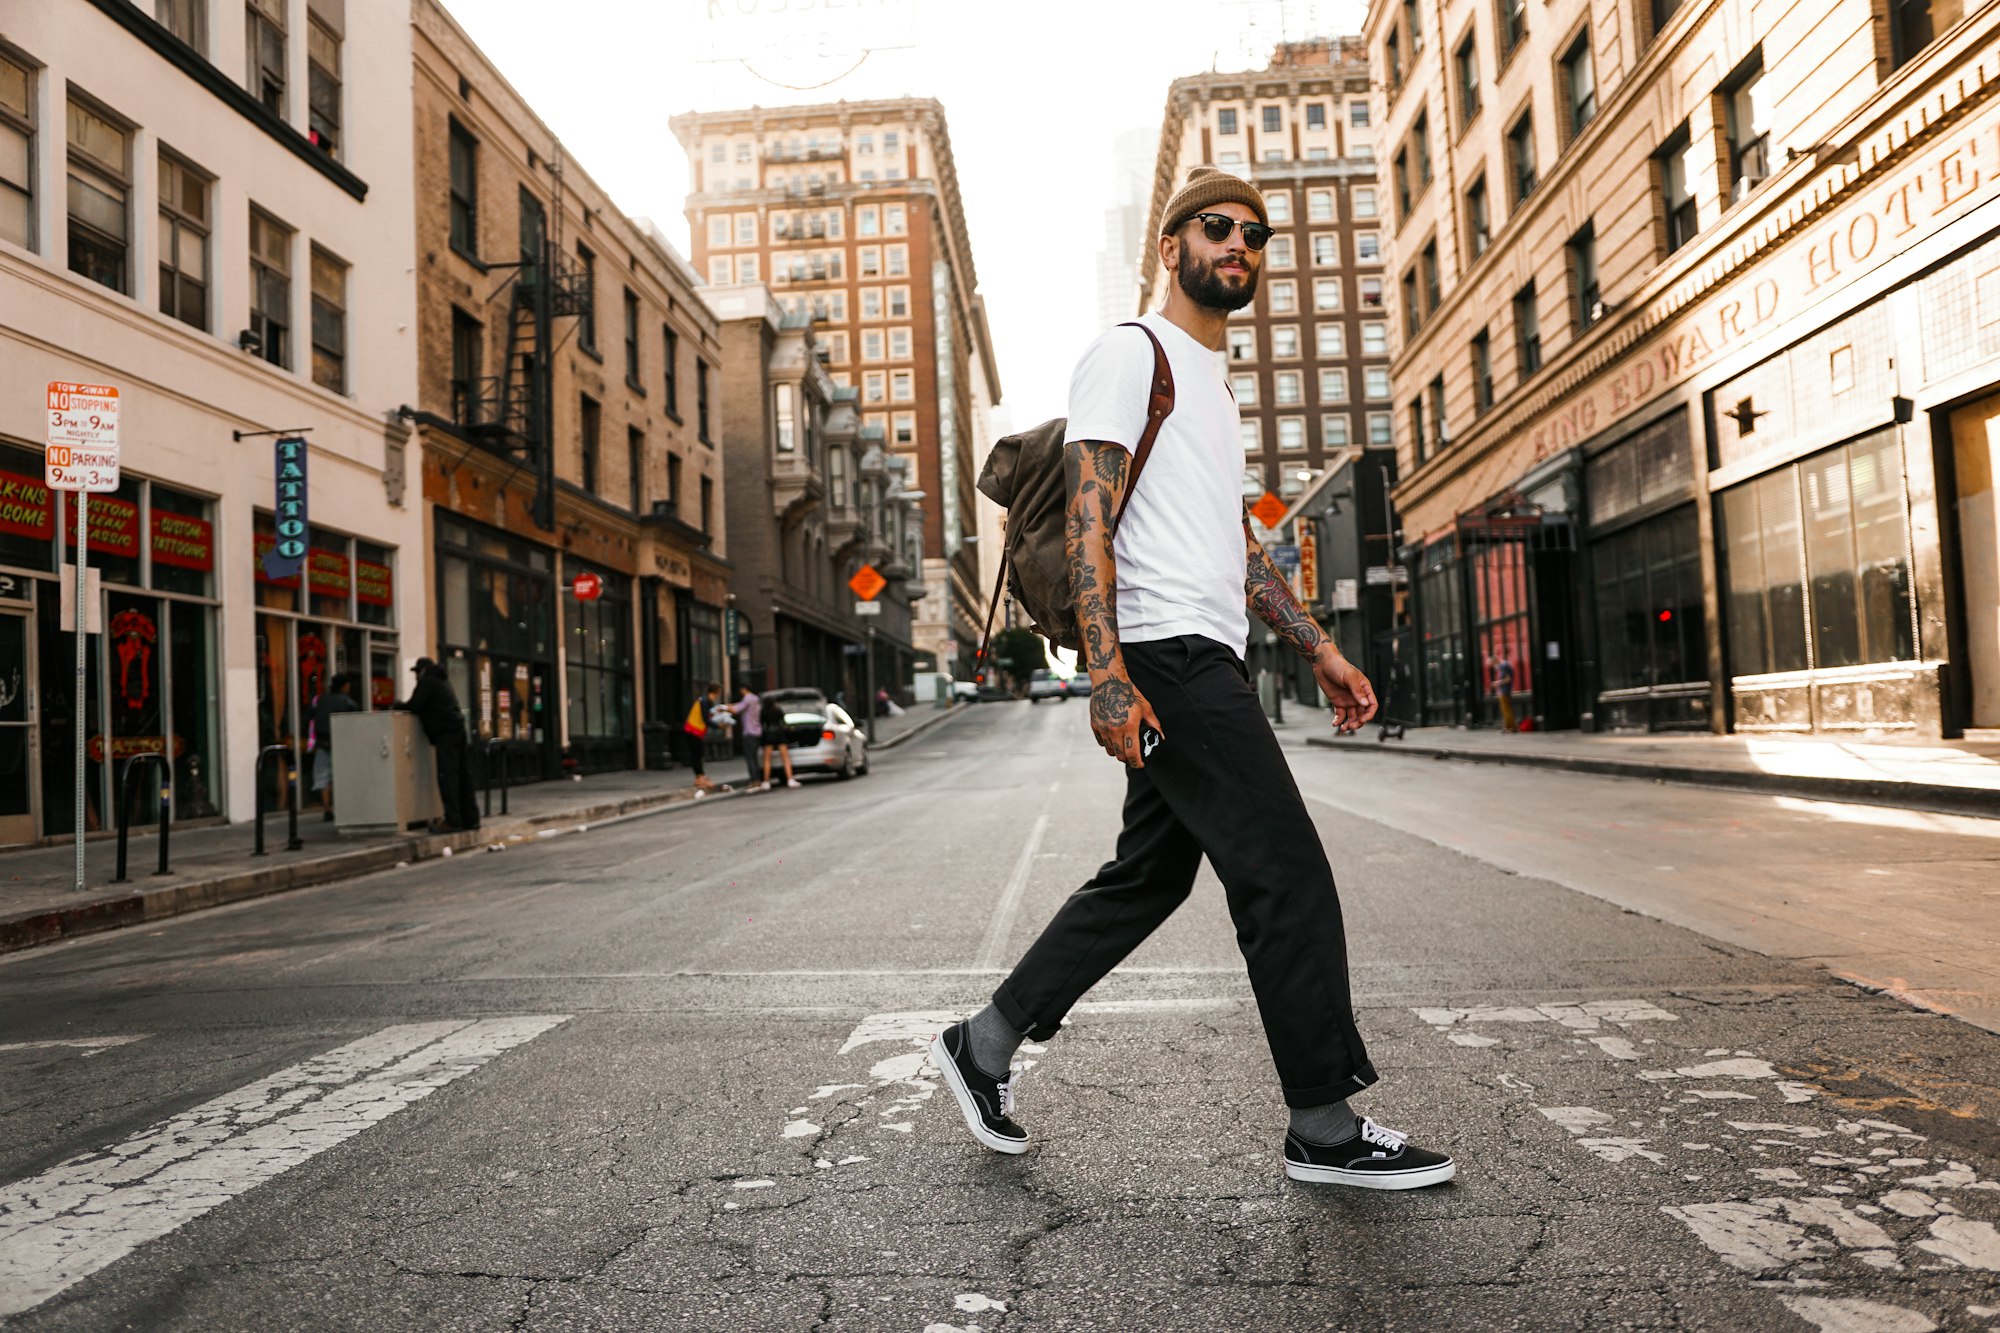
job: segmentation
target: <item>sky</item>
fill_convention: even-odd
[[[1360,0],[695,0],[445,0],[454,17],[627,215],[652,218],[686,255],[689,164],[666,122],[679,112],[909,96],[935,96],[944,107],[1003,392],[1004,421],[1021,427],[1064,413],[1070,367],[1099,330],[1095,262],[1111,197],[1112,148],[1119,133],[1141,128],[1156,136],[1172,79],[1204,71],[1261,68],[1279,37],[1359,32],[1366,5]],[[797,92],[770,82],[813,83],[838,76],[829,86]],[[860,59],[842,50],[890,44]]]

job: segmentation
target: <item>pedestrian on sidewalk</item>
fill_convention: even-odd
[[[745,761],[747,777],[746,790],[764,790],[759,770],[762,747],[762,701],[746,682],[739,681],[736,686],[738,699],[727,707],[735,718],[739,749]]]
[[[313,785],[318,793],[324,821],[334,821],[333,715],[361,710],[352,695],[355,677],[350,673],[342,673],[335,676],[313,701]]]
[[[465,720],[461,706],[444,668],[430,657],[420,657],[411,669],[417,679],[409,697],[393,706],[398,710],[413,712],[433,747],[437,780],[443,814],[433,825],[433,831],[451,832],[478,828],[480,820],[471,774]]]
[[[719,789],[705,774],[705,749],[711,715],[721,707],[721,684],[711,681],[692,702],[681,728],[681,746],[683,760],[694,773],[694,785],[697,797],[705,796]],[[721,790],[729,790],[725,785]]]
[[[1116,856],[1067,901],[981,1011],[934,1037],[930,1051],[976,1140],[997,1152],[1025,1152],[1029,1134],[1013,1120],[1013,1055],[1023,1039],[1049,1040],[1077,1001],[1187,899],[1204,854],[1222,882],[1291,1119],[1283,1150],[1285,1174],[1297,1180],[1394,1190],[1439,1183],[1455,1174],[1455,1162],[1351,1111],[1347,1099],[1378,1081],[1355,1020],[1340,907],[1327,857],[1275,736],[1244,673],[1249,610],[1310,663],[1340,732],[1354,732],[1377,711],[1372,687],[1303,609],[1253,532],[1242,506],[1239,412],[1227,384],[1227,316],[1253,300],[1270,229],[1262,195],[1247,181],[1199,167],[1165,206],[1158,258],[1173,278],[1164,307],[1098,337],[1073,372],[1064,454],[1068,496],[1067,555],[1089,677],[1091,730],[1107,753],[1129,767]],[[1114,536],[1114,523],[1151,403],[1156,339],[1174,375],[1174,406]]]
[[[795,777],[788,745],[784,703],[766,698],[760,701],[760,716],[762,767],[761,781],[758,790],[768,790],[771,784],[773,752],[782,760],[782,769],[786,788],[797,788],[802,785]]]
[[[1512,697],[1514,684],[1514,666],[1504,652],[1491,658],[1491,672],[1492,688],[1497,701],[1503,732],[1513,732],[1515,728],[1515,717]]]

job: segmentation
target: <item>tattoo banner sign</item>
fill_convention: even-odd
[[[274,581],[297,577],[306,564],[308,553],[307,488],[307,442],[303,437],[281,437],[275,441],[274,469],[276,479],[274,517],[275,542],[263,558],[266,577]]]

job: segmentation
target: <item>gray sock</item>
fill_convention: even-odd
[[[967,1032],[970,1049],[975,1065],[992,1077],[1004,1079],[1009,1071],[1014,1053],[1024,1039],[991,1003],[967,1019]]]
[[[1290,1114],[1290,1130],[1308,1142],[1321,1145],[1330,1145],[1343,1142],[1356,1136],[1360,1130],[1358,1118],[1344,1100],[1314,1107],[1292,1108]]]

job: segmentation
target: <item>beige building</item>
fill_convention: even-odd
[[[1303,494],[1310,480],[1351,450],[1390,443],[1388,343],[1381,250],[1384,220],[1377,178],[1366,60],[1358,38],[1334,38],[1280,45],[1263,72],[1183,76],[1171,85],[1158,143],[1140,254],[1140,302],[1128,315],[1163,304],[1170,276],[1159,264],[1157,240],[1163,208],[1194,166],[1210,165],[1251,180],[1263,192],[1275,232],[1266,250],[1259,295],[1232,318],[1228,332],[1231,382],[1242,418],[1246,497],[1253,501],[1270,489],[1289,502]]]
[[[765,282],[788,311],[811,316],[832,382],[857,389],[863,429],[879,430],[891,456],[911,459],[924,508],[923,562],[910,569],[905,591],[915,602],[914,646],[940,670],[968,677],[989,593],[980,586],[974,482],[990,442],[985,429],[1000,388],[942,107],[932,98],[681,114],[671,124],[690,159],[694,187],[688,203],[696,269],[714,286]]]
[[[2000,286],[1987,280],[2000,264],[1999,6],[1916,0],[1772,9],[1737,0],[1375,1],[1366,22],[1390,197],[1399,514],[1415,588],[1409,647],[1421,657],[1422,716],[1432,723],[1491,720],[1508,673],[1517,705],[1544,727],[1944,734],[2000,724],[2000,638],[1992,477],[2000,412]]]
[[[408,684],[406,665],[429,645],[422,523],[398,409],[417,390],[407,12],[400,0],[221,0],[195,5],[46,0],[0,11],[0,681],[0,844],[72,833],[75,743],[85,740],[86,828],[109,829],[113,783],[129,757],[158,752],[169,766],[175,818],[251,818],[260,750],[275,744],[304,759],[304,709],[334,672],[356,672],[364,700],[381,707]],[[74,549],[43,479],[46,382],[107,383],[121,390],[122,486],[91,500],[89,562],[102,576],[84,697],[76,698],[72,636],[59,630],[56,572]],[[274,543],[278,435],[304,437],[307,552],[300,573],[268,570],[262,559]],[[158,785],[145,781],[135,808],[143,820]]]
[[[422,446],[425,540],[440,604],[429,649],[450,672],[478,742],[497,741],[516,779],[666,762],[664,744],[704,684],[725,681],[730,615],[724,540],[718,321],[695,293],[695,275],[653,227],[625,217],[436,0],[413,0],[418,390],[408,400]]]

